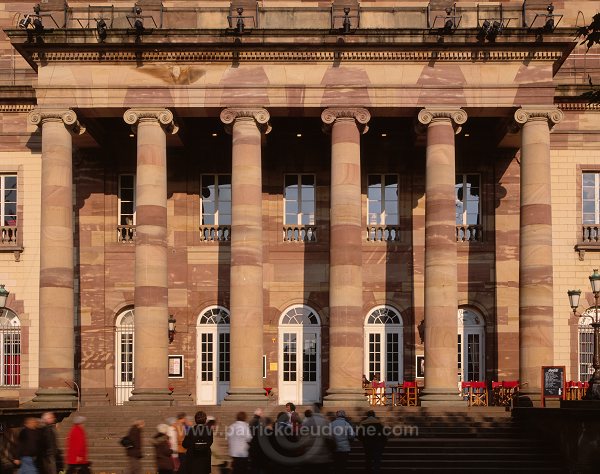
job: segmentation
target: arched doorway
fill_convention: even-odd
[[[21,327],[19,318],[14,312],[4,307],[0,312],[0,387],[20,387],[21,365]]]
[[[379,373],[379,380],[390,384],[403,383],[403,321],[401,315],[393,308],[385,305],[374,308],[365,319],[364,334],[364,374],[372,381],[375,375]]]
[[[126,309],[119,314],[116,319],[115,330],[115,404],[120,405],[129,400],[134,387],[134,309]]]
[[[221,403],[229,390],[230,376],[230,313],[226,308],[219,306],[212,306],[203,311],[197,320],[197,357],[198,357],[196,382],[197,392],[197,404],[213,405]]]
[[[485,381],[485,321],[481,314],[473,309],[469,308],[458,308],[458,349],[457,353],[459,381]]]
[[[321,321],[316,311],[305,305],[296,305],[287,309],[282,315],[279,322],[279,404],[290,402],[297,404],[308,404],[319,401],[321,397]]]

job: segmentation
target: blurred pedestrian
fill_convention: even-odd
[[[245,412],[241,411],[236,414],[236,421],[227,428],[227,439],[229,446],[229,454],[232,458],[232,474],[246,474],[248,470],[249,443],[252,439],[252,437],[249,426],[247,422],[247,416]]]
[[[78,473],[82,474],[89,473],[89,466],[87,440],[86,434],[83,425],[86,419],[82,416],[74,416],[73,425],[69,433],[67,440],[67,463],[68,465],[67,474],[73,474]]]
[[[144,428],[145,424],[144,420],[139,419],[134,422],[127,435],[130,442],[130,446],[126,452],[128,460],[128,466],[125,474],[142,474],[141,459],[143,458],[142,449],[142,429]]]
[[[168,426],[168,430],[167,434],[172,452],[171,457],[173,458],[174,466],[174,471],[177,471],[179,467],[178,441],[177,420],[175,417],[170,417],[165,421]]]
[[[213,443],[211,447],[211,470],[212,474],[229,474],[228,462],[229,458],[223,450],[217,443]],[[207,420],[206,425],[212,432],[214,437],[217,430],[217,420],[212,416],[207,416]]]
[[[189,430],[193,425],[193,418],[192,420],[182,412],[177,414],[177,426],[176,426],[178,434],[178,454],[180,463],[180,467],[183,462],[185,458],[186,453],[186,449],[183,445],[183,441],[186,435]]]
[[[157,433],[153,438],[153,444],[155,452],[158,474],[173,474],[174,470],[174,464],[172,456],[171,457],[172,451],[170,441],[168,435],[169,425],[165,424],[159,424],[157,427]]]
[[[207,474],[211,472],[211,446],[213,443],[213,434],[211,429],[206,426],[207,418],[206,412],[198,411],[194,418],[196,423],[187,433],[183,441],[183,447],[186,448],[186,455],[180,471],[186,474]]]
[[[384,449],[387,442],[387,437],[385,433],[383,424],[375,415],[374,410],[368,410],[366,417],[360,424],[358,430],[358,438],[362,441],[365,452],[366,473],[373,474],[379,474],[381,467],[381,461]]]
[[[16,429],[11,429],[3,425],[0,434],[0,472],[4,474],[12,474],[16,473],[18,466],[17,442],[18,432]]]
[[[304,467],[304,472],[315,474],[329,474],[331,471],[331,460],[330,447],[331,439],[328,433],[329,422],[321,415],[321,404],[315,403],[312,410],[306,410],[310,413],[310,417],[307,413],[303,425],[303,433],[307,430],[309,432],[304,434],[310,438],[310,444],[308,448],[311,454]]]
[[[20,432],[17,439],[17,455],[18,461],[14,462],[20,467],[19,474],[38,474],[38,470],[36,466],[37,459],[40,453],[41,437],[41,432],[38,428],[38,419],[31,417],[25,419],[23,428]]]
[[[355,438],[355,433],[353,428],[346,419],[346,415],[344,410],[338,410],[336,413],[336,419],[330,424],[332,436],[335,444],[334,453],[334,473],[346,474],[348,460],[351,449],[351,443]]]
[[[58,444],[58,438],[56,430],[56,418],[53,412],[46,412],[42,414],[41,421],[42,421],[41,436],[41,445],[40,460],[38,463],[41,473],[46,474],[56,474],[63,469],[63,462],[62,453]]]

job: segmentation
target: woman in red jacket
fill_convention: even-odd
[[[89,466],[86,435],[83,426],[85,418],[81,416],[76,416],[74,419],[73,426],[69,433],[67,441],[67,461],[68,467],[67,474],[82,474],[89,473]]]

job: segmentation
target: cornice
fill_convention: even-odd
[[[32,52],[32,61],[57,62],[147,62],[156,61],[227,62],[330,62],[335,61],[358,62],[426,62],[430,61],[449,62],[466,62],[483,61],[487,62],[544,61],[553,62],[562,59],[564,52],[559,50],[529,51],[496,50],[492,51],[477,50],[455,51],[441,50],[377,51],[321,51],[137,51],[64,51]],[[168,46],[176,48],[177,44]]]

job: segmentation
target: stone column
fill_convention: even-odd
[[[349,406],[358,406],[367,404],[362,387],[362,378],[364,362],[364,337],[363,332],[364,322],[362,276],[362,256],[363,226],[361,202],[360,135],[368,130],[367,124],[371,117],[367,109],[359,108],[329,108],[323,112],[321,118],[331,133],[330,257],[329,276],[330,344],[329,356],[330,360],[329,367],[330,386],[324,399],[326,405]]]
[[[173,115],[168,109],[153,109],[138,108],[126,110],[123,118],[137,133],[136,205],[135,271],[134,304],[135,308],[134,351],[134,388],[129,402],[149,404],[170,404],[172,398],[168,389],[168,316],[167,221],[167,178],[166,133],[176,133],[177,129],[173,120]]]
[[[551,184],[550,141],[550,127],[561,121],[563,115],[560,110],[552,107],[544,106],[518,109],[514,116],[516,123],[522,126],[521,147],[521,180],[519,278],[519,379],[522,386],[519,403],[539,405],[541,397],[541,366],[553,364],[553,279],[552,246]]]
[[[73,389],[74,375],[74,331],[73,198],[72,147],[71,131],[80,134],[86,130],[78,123],[76,113],[67,109],[36,109],[29,114],[29,123],[42,127],[41,213],[40,232],[39,352],[39,388],[33,401],[55,407],[72,406],[77,403],[77,394]]]
[[[458,389],[457,384],[457,259],[455,225],[455,133],[467,119],[467,114],[459,108],[440,108],[432,107],[421,110],[418,115],[418,122],[427,127],[426,169],[425,252],[425,286],[424,290],[425,330],[424,346],[425,364],[425,388],[422,398],[422,406],[441,405],[457,405],[466,403],[457,396]]]
[[[222,111],[220,117],[227,130],[232,136],[232,212],[231,235],[230,296],[230,319],[231,357],[230,387],[224,403],[237,404],[253,403],[258,404],[266,402],[262,376],[263,334],[263,244],[264,235],[262,229],[262,186],[261,141],[263,133],[268,133],[270,129],[268,122],[270,117],[267,110],[260,108],[229,108]]]

